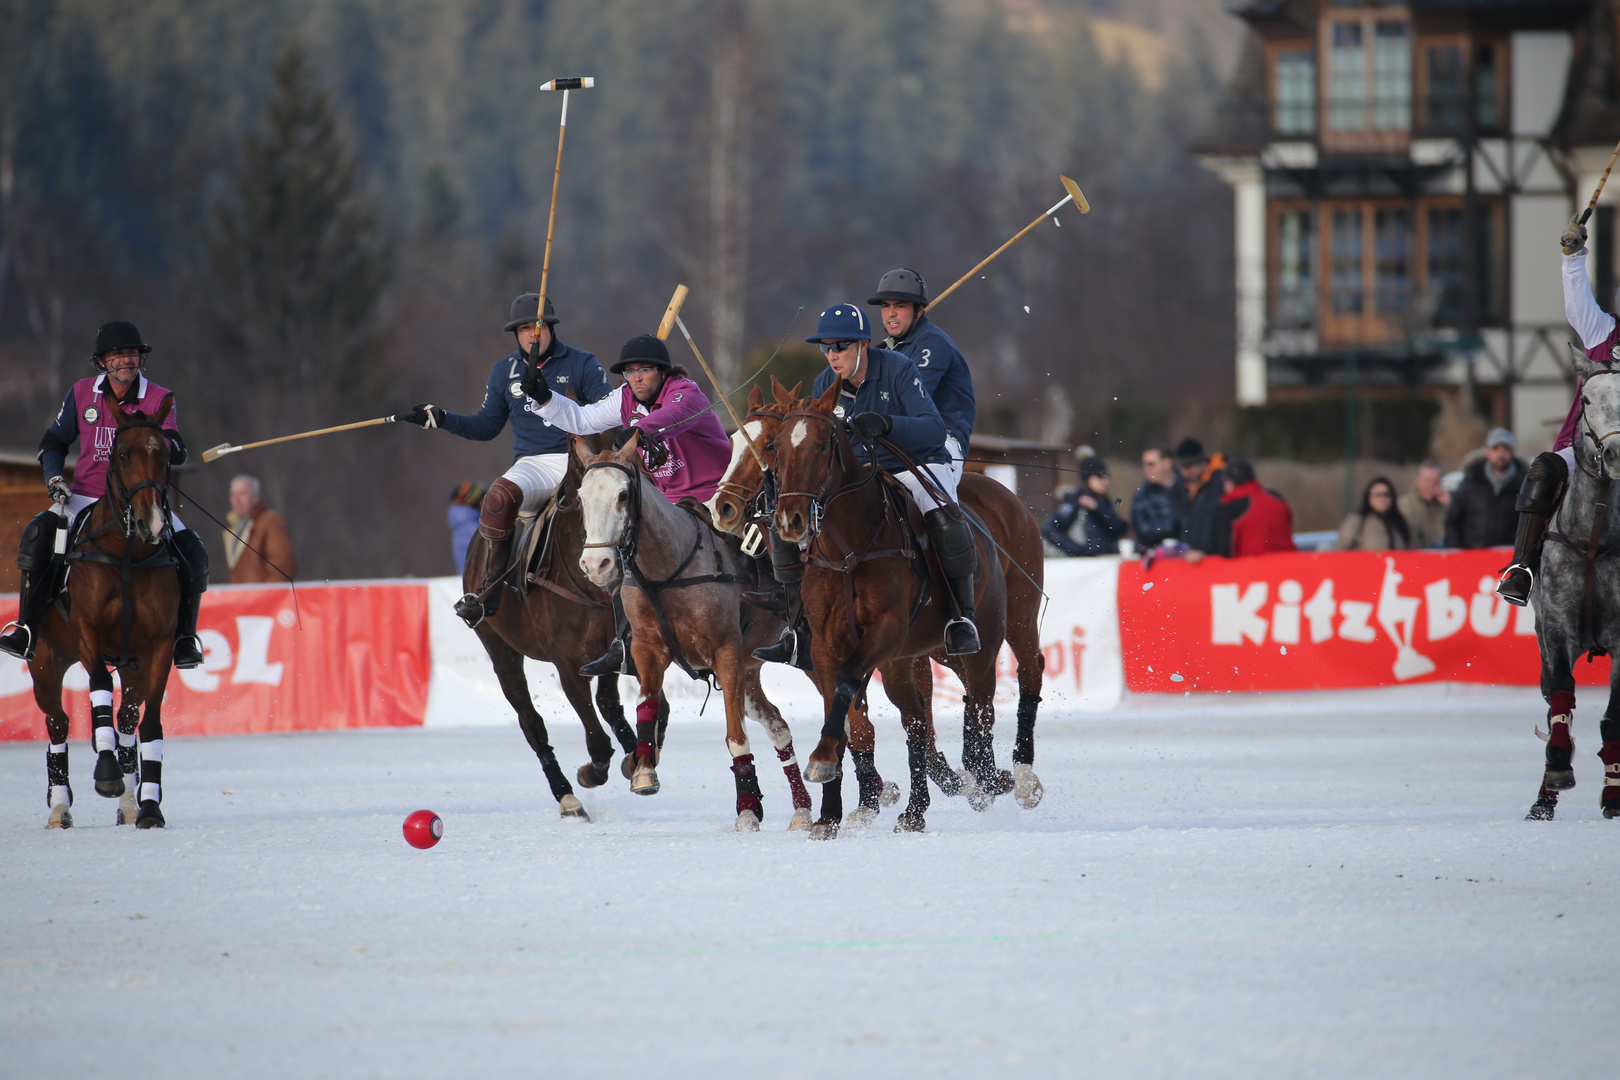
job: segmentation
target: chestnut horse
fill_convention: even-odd
[[[165,395],[154,414],[123,410],[115,400],[109,406],[118,423],[109,453],[106,493],[86,510],[67,559],[71,567],[63,602],[49,606],[41,619],[36,654],[28,664],[37,705],[46,716],[49,827],[72,827],[68,755],[69,717],[62,704],[62,679],[75,661],[89,673],[93,745],[98,754],[93,776],[98,795],[122,799],[116,821],[144,829],[166,824],[161,810],[162,702],[170,671],[179,610],[180,588],[174,560],[163,539],[171,526],[165,494],[169,479],[170,445],[161,428],[173,405],[172,395]],[[124,687],[114,729],[112,668]]]
[[[664,674],[672,661],[695,678],[711,673],[722,689],[736,791],[736,831],[756,831],[763,817],[763,802],[743,718],[750,717],[767,729],[788,780],[795,809],[789,829],[808,827],[811,802],[796,760],[790,731],[759,682],[762,662],[750,656],[753,649],[776,640],[783,628],[779,618],[745,606],[741,594],[756,583],[752,561],[712,528],[702,511],[672,504],[640,467],[639,430],[622,449],[591,456],[575,445],[576,462],[586,468],[580,491],[586,534],[580,564],[592,581],[602,587],[622,578],[621,601],[632,629],[631,651],[640,682],[637,724],[639,737],[632,790],[649,795],[657,793],[656,752],[650,740],[652,708],[661,695]]]
[[[1034,769],[1034,728],[1045,664],[1039,641],[1039,620],[1044,574],[1043,551],[1035,518],[1011,490],[981,474],[965,473],[957,493],[962,504],[976,512],[998,544],[1007,593],[1007,641],[1017,665],[1020,692],[1011,777],[995,765],[993,738],[994,711],[992,700],[971,699],[963,712],[963,765],[978,781],[980,793],[968,792],[971,805],[985,810],[993,798],[1011,787],[1022,806],[1034,808],[1044,793]],[[752,523],[766,528],[771,510],[759,466],[743,444],[744,432],[733,434],[734,450],[731,464],[711,504],[714,519],[725,529],[740,534]],[[873,728],[863,709],[852,715],[849,727],[850,751],[855,763],[860,802],[849,823],[866,822],[878,811],[880,785],[873,764]],[[772,378],[774,404],[766,404],[757,386],[752,392],[744,429],[769,464],[773,463],[783,414],[794,408],[798,387],[789,390]],[[932,723],[932,661],[939,661],[963,679],[962,658],[947,656],[941,646],[928,657],[914,658],[914,678],[922,692],[925,709]],[[929,774],[948,792],[953,777],[937,752],[928,763]],[[894,800],[885,793],[884,804]]]
[[[621,743],[628,767],[636,743],[620,702],[617,675],[598,678],[593,709],[590,680],[578,674],[579,668],[605,652],[614,634],[609,597],[577,571],[583,531],[577,495],[582,473],[570,455],[570,467],[556,494],[557,503],[539,562],[532,574],[526,566],[511,571],[517,582],[500,586],[505,589],[521,584],[523,603],[506,602],[475,628],[528,743],[538,757],[564,819],[590,820],[558,763],[542,718],[534,705],[524,668],[524,657],[554,663],[563,692],[583,724],[590,761],[577,770],[580,786],[593,789],[606,783],[614,746],[598,720],[597,707]],[[473,538],[465,565],[464,584],[470,592],[482,585],[483,552],[489,542],[479,534]],[[586,436],[580,445],[594,448],[607,445],[607,437]],[[513,543],[517,558],[527,545]],[[663,717],[667,720],[667,703],[660,702]]]

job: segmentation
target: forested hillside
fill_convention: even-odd
[[[473,411],[491,362],[511,345],[500,331],[512,295],[538,284],[561,96],[535,89],[553,75],[595,75],[598,89],[572,94],[550,289],[562,318],[559,337],[611,360],[626,336],[651,329],[677,281],[693,286],[685,320],[730,385],[755,368],[804,306],[793,341],[828,302],[864,298],[884,269],[910,264],[938,291],[1062,195],[1058,173],[1076,177],[1095,208],[1040,228],[936,311],[973,363],[982,430],[1028,437],[1134,445],[1231,398],[1230,194],[1187,151],[1220,83],[1216,53],[1184,7],[1207,22],[1219,4],[1153,2],[1142,36],[1093,34],[1085,3],[996,0],[467,0],[266,0],[250,5],[215,0],[5,0],[0,18],[0,446],[31,450],[70,381],[82,375],[96,324],[131,318],[154,345],[149,374],[178,391],[182,429],[195,449],[398,411],[420,400]],[[218,514],[230,475],[253,471],[292,524],[307,577],[445,572],[444,503],[454,481],[495,476],[509,461],[510,438],[473,445],[441,433],[391,426],[247,453],[183,475],[181,482]],[[1098,2],[1098,17],[1129,21],[1132,4]],[[785,373],[809,359],[799,350],[780,363]]]

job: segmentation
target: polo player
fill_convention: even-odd
[[[455,604],[456,613],[472,628],[499,608],[501,589],[490,587],[508,571],[517,515],[539,510],[564,479],[567,471],[567,433],[542,417],[533,396],[542,385],[561,394],[571,388],[586,404],[596,402],[611,392],[604,370],[594,354],[563,344],[552,329],[560,321],[548,297],[543,319],[537,319],[539,294],[526,292],[513,300],[505,330],[515,335],[517,349],[493,364],[482,405],[476,414],[456,414],[431,404],[419,404],[397,418],[428,428],[441,428],[463,438],[485,442],[495,439],[510,421],[514,436],[514,464],[488,488],[480,507],[479,532],[488,542],[479,590],[465,595]],[[487,592],[489,597],[480,603],[477,595]]]
[[[626,342],[610,372],[623,375],[625,382],[616,390],[590,404],[581,405],[551,391],[550,386],[536,385],[532,398],[544,420],[565,431],[583,436],[622,427],[627,430],[619,448],[634,430],[643,433],[640,449],[652,483],[674,503],[688,499],[702,504],[712,498],[729,463],[731,444],[707,397],[682,367],[672,363],[665,342],[651,335],[637,335]],[[613,608],[617,633],[606,655],[580,669],[580,675],[592,677],[624,671],[633,675],[626,662],[628,626],[618,591],[614,589]]]
[[[959,482],[976,416],[976,404],[971,373],[966,362],[953,340],[924,313],[929,303],[925,282],[916,271],[903,267],[884,273],[867,304],[880,308],[880,320],[888,336],[883,347],[908,357],[917,367],[925,391],[934,402],[946,426],[945,447],[950,456],[949,466]]]
[[[871,324],[858,306],[843,302],[822,312],[815,333],[804,340],[820,346],[829,366],[816,380],[810,397],[817,398],[837,381],[840,390],[833,415],[846,419],[855,438],[854,455],[863,462],[872,462],[866,443],[885,436],[919,462],[918,468],[928,473],[933,491],[885,447],[876,447],[876,464],[892,474],[907,490],[922,511],[927,537],[947,579],[957,613],[945,626],[945,644],[949,655],[976,653],[981,645],[973,620],[975,551],[970,529],[955,502],[959,474],[953,470],[946,446],[947,425],[925,388],[919,368],[901,352],[871,347]],[[782,541],[772,530],[772,566],[797,610],[797,590],[803,572],[796,545]],[[801,614],[776,645],[754,651],[758,659],[790,663],[809,654],[809,629]]]
[[[77,381],[68,392],[58,414],[41,439],[38,455],[54,507],[37,515],[25,528],[18,558],[22,574],[18,619],[0,634],[0,651],[27,660],[35,654],[38,621],[53,598],[51,584],[60,581],[64,557],[56,553],[56,531],[69,528],[79,513],[105,495],[109,458],[118,424],[111,406],[115,401],[122,411],[155,414],[164,397],[172,392],[146,379],[146,354],[152,350],[132,323],[114,320],[99,327],[90,361],[100,373]],[[204,655],[196,631],[202,593],[206,590],[209,568],[204,542],[171,512],[169,545],[175,557],[180,579],[180,603],[173,666],[187,670],[202,665]],[[189,455],[177,426],[177,407],[171,407],[161,426],[170,446],[170,466],[183,465]],[[81,449],[71,486],[64,480],[66,453],[76,440]]]

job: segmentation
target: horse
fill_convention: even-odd
[[[874,670],[881,673],[886,694],[899,710],[907,736],[910,795],[895,831],[923,831],[930,799],[927,783],[931,774],[947,795],[964,794],[976,802],[983,798],[973,773],[929,770],[938,755],[931,718],[912,660],[937,651],[952,605],[937,602],[936,587],[917,540],[921,527],[905,518],[914,508],[891,492],[880,468],[859,462],[843,422],[833,414],[839,387],[835,380],[821,396],[786,412],[772,444],[781,491],[772,520],[776,536],[805,546],[805,570],[801,593],[813,640],[814,679],[826,705],[825,724],[806,771],[811,781],[837,781],[848,738],[848,706],[862,694]],[[959,660],[969,709],[976,717],[993,710],[996,659],[1006,628],[1006,581],[992,541],[972,510],[964,510],[975,528],[977,625],[983,648]],[[837,819],[816,823],[835,836]],[[895,571],[895,559],[922,572]]]
[[[963,766],[978,782],[979,792],[968,791],[970,805],[982,810],[1010,786],[1021,805],[1033,809],[1045,792],[1034,770],[1034,727],[1046,663],[1039,642],[1039,617],[1044,578],[1043,550],[1036,521],[1017,496],[1001,484],[977,473],[966,473],[958,489],[959,501],[976,512],[996,540],[1007,590],[1007,640],[1017,664],[1020,693],[1011,778],[995,765],[993,738],[994,710],[976,698],[963,711]],[[719,527],[741,534],[751,523],[766,527],[770,513],[766,480],[742,440],[751,438],[769,465],[775,457],[775,442],[784,414],[794,408],[799,386],[789,390],[772,377],[773,404],[767,404],[757,386],[751,393],[743,430],[733,434],[733,457],[710,506]],[[863,709],[851,713],[849,750],[855,761],[860,803],[847,823],[862,823],[876,814],[881,792],[884,804],[895,801],[877,778],[872,762],[873,728]],[[961,658],[946,655],[941,647],[928,656],[915,658],[913,676],[923,693],[927,724],[932,725],[932,662],[940,662],[966,681]],[[944,790],[950,790],[949,770],[937,753],[928,763],[929,773]]]
[[[582,788],[595,788],[606,784],[614,746],[598,720],[598,708],[624,749],[627,780],[636,738],[624,715],[616,675],[598,678],[593,705],[589,679],[578,674],[579,668],[604,653],[614,634],[610,599],[576,571],[582,537],[577,495],[583,471],[572,462],[554,498],[549,520],[533,527],[547,529],[536,569],[514,566],[523,596],[522,604],[506,603],[473,628],[490,659],[504,695],[515,710],[521,730],[540,762],[563,819],[589,821],[589,816],[572,789],[548,740],[544,719],[535,708],[524,668],[525,656],[554,664],[564,693],[583,724],[590,761],[580,766],[575,777]],[[464,573],[464,586],[469,592],[480,588],[487,539],[477,534],[470,545]],[[604,437],[587,436],[579,445],[595,449],[607,445]],[[513,557],[521,564],[530,546],[518,540]],[[668,703],[659,702],[663,721],[667,723]]]
[[[162,703],[171,667],[181,594],[176,564],[163,539],[171,526],[165,493],[170,477],[170,445],[161,427],[173,407],[173,395],[165,395],[154,414],[125,410],[114,400],[109,405],[118,424],[109,451],[106,493],[81,514],[66,557],[71,569],[65,590],[41,617],[36,653],[28,663],[37,705],[46,716],[49,828],[72,828],[68,748],[69,717],[62,704],[62,683],[67,670],[77,661],[89,673],[93,745],[98,755],[92,778],[98,795],[120,799],[116,821],[143,829],[161,827]],[[123,690],[115,730],[112,669],[116,667]]]
[[[1546,742],[1544,775],[1540,791],[1526,818],[1530,820],[1552,820],[1560,791],[1574,787],[1572,722],[1575,703],[1573,666],[1583,653],[1615,655],[1620,649],[1620,571],[1609,557],[1620,543],[1620,514],[1609,513],[1620,494],[1620,363],[1597,364],[1577,352],[1574,365],[1582,384],[1581,418],[1573,448],[1576,467],[1549,528],[1531,598],[1536,617],[1536,635],[1541,658],[1540,688],[1548,706],[1549,732],[1535,731]],[[1605,819],[1620,816],[1620,663],[1611,664],[1610,696],[1600,727],[1602,746],[1599,755],[1606,772],[1599,805]]]
[[[736,832],[757,831],[763,818],[763,799],[743,718],[748,717],[766,727],[788,780],[794,807],[789,830],[809,827],[811,801],[798,765],[788,726],[764,693],[760,680],[762,662],[751,657],[752,649],[774,641],[783,627],[777,618],[744,606],[742,592],[756,580],[749,559],[712,528],[700,506],[692,509],[669,502],[640,466],[638,430],[620,450],[592,455],[576,444],[575,455],[585,474],[579,490],[586,532],[579,566],[599,588],[622,579],[621,598],[631,629],[631,653],[640,681],[637,721],[639,740],[632,790],[648,795],[658,792],[657,753],[650,736],[665,673],[672,661],[694,678],[713,676],[722,691],[726,716],[726,740],[736,787]]]

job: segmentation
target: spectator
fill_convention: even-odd
[[[1442,485],[1442,467],[1430,458],[1419,466],[1413,490],[1399,497],[1396,505],[1407,525],[1412,549],[1440,547],[1444,541],[1445,515],[1452,496]]]
[[[1445,517],[1445,546],[1455,548],[1480,548],[1514,544],[1518,516],[1515,506],[1519,490],[1528,470],[1527,464],[1517,457],[1512,432],[1499,427],[1489,433],[1483,458],[1465,470],[1463,481],[1453,495]]]
[[[228,528],[223,534],[230,584],[279,582],[296,576],[296,561],[289,530],[283,517],[263,504],[259,479],[245,474],[233,478],[229,491],[230,510],[227,515]]]
[[[464,481],[451,491],[447,519],[451,535],[451,551],[458,575],[464,573],[465,561],[470,542],[478,527],[481,504],[487,490],[485,486],[474,481]]]
[[[1143,451],[1142,459],[1143,483],[1133,495],[1130,511],[1132,527],[1136,535],[1138,548],[1145,552],[1158,546],[1162,541],[1177,539],[1187,500],[1186,488],[1177,474],[1171,449],[1164,445],[1155,445]]]
[[[1221,500],[1216,549],[1219,555],[1236,558],[1275,552],[1297,551],[1292,538],[1292,512],[1288,504],[1278,495],[1263,488],[1256,478],[1252,465],[1244,459],[1233,459],[1226,463],[1223,472],[1224,491]],[[1189,550],[1187,560],[1195,564],[1198,560]]]
[[[1129,527],[1115,509],[1110,496],[1110,481],[1105,462],[1094,455],[1081,459],[1079,468],[1081,480],[1079,485],[1065,495],[1059,508],[1044,524],[1041,531],[1043,539],[1069,556],[1093,556],[1119,554],[1118,539]]]
[[[1412,546],[1409,526],[1397,504],[1393,484],[1385,477],[1373,478],[1365,490],[1359,510],[1348,515],[1340,526],[1334,547],[1337,551],[1356,550],[1375,551],[1408,549]],[[1438,471],[1434,480],[1438,487]]]
[[[1211,457],[1197,439],[1189,437],[1180,442],[1175,451],[1176,466],[1185,484],[1187,501],[1180,529],[1180,540],[1187,546],[1189,561],[1196,563],[1206,554],[1219,551],[1222,498],[1224,493],[1223,457],[1218,453]]]

